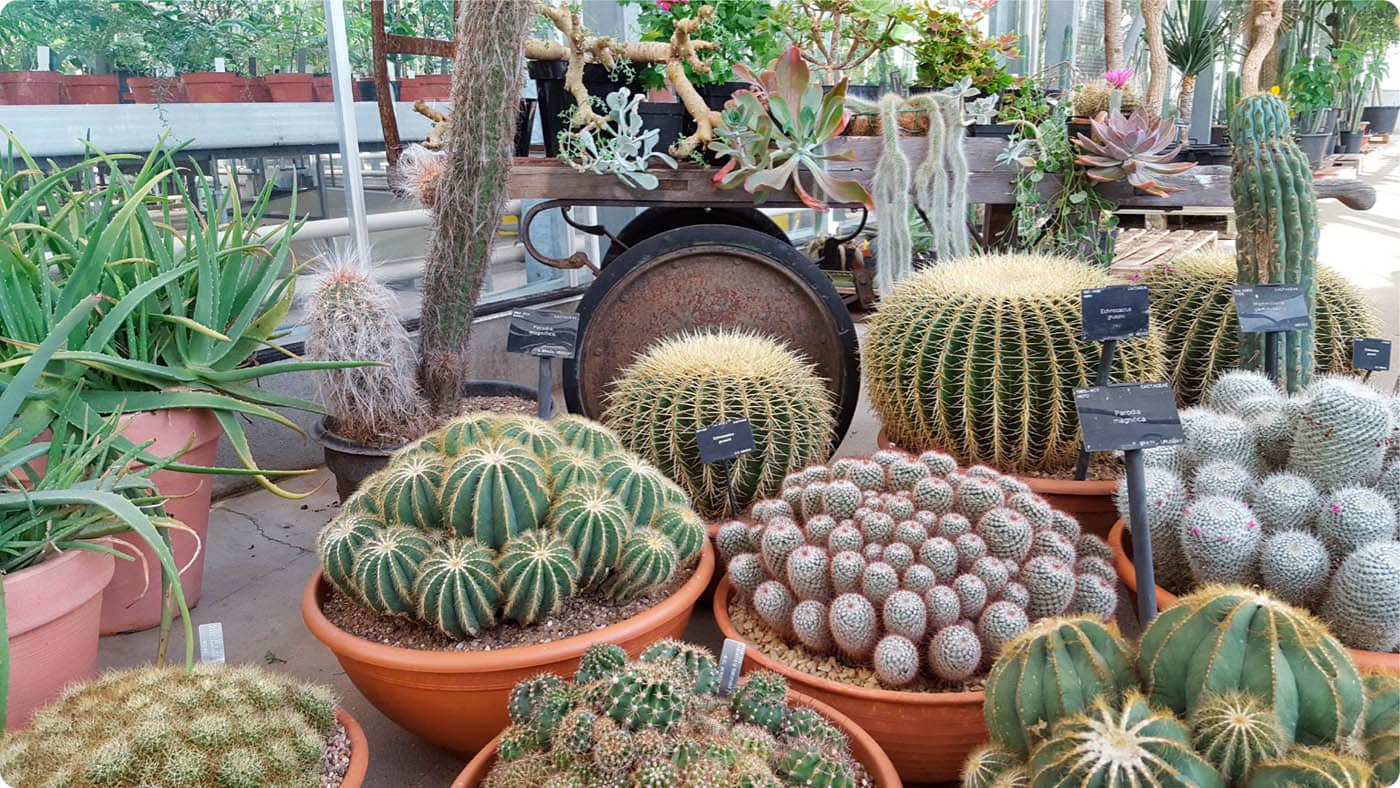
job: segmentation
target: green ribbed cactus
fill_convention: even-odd
[[[671,639],[663,639],[649,646],[638,656],[641,662],[669,665],[680,669],[689,680],[692,691],[701,694],[709,694],[716,691],[718,684],[718,667],[713,655],[703,648],[687,643]]]
[[[553,493],[557,496],[576,486],[595,486],[601,484],[602,478],[601,465],[596,458],[580,450],[565,445],[551,454],[546,470],[550,478]]]
[[[1169,714],[1154,710],[1135,689],[1121,698],[1097,697],[1088,711],[1061,720],[1050,735],[1032,752],[1029,764],[1034,788],[1067,785],[1118,786],[1122,788],[1143,788],[1166,785],[1199,788],[1224,788],[1225,783],[1216,771],[1194,751],[1186,728]]]
[[[578,486],[566,491],[556,499],[547,517],[547,526],[566,540],[574,550],[579,569],[578,583],[582,587],[591,587],[601,582],[617,563],[621,553],[622,544],[631,531],[628,514],[616,496],[599,487]]]
[[[636,455],[622,453],[613,455],[602,463],[603,485],[621,500],[634,524],[639,527],[650,526],[658,513],[670,500],[668,493],[668,480],[655,468]]]
[[[394,460],[382,475],[377,475],[374,487],[368,492],[376,499],[380,511],[388,524],[411,526],[440,519],[438,494],[446,467],[441,455],[426,448],[410,447]]]
[[[744,722],[759,726],[774,734],[782,732],[788,713],[786,698],[788,687],[785,679],[778,674],[761,671],[745,676],[734,694],[731,705],[735,717]]]
[[[1367,756],[1373,765],[1376,784],[1384,786],[1393,786],[1400,777],[1400,676],[1386,673],[1376,673],[1365,676],[1364,681],[1368,699],[1363,741]]]
[[[604,584],[603,591],[617,602],[631,601],[669,582],[677,569],[679,558],[675,545],[663,534],[652,529],[638,529],[624,542],[616,570]]]
[[[993,742],[1025,758],[1059,719],[1084,711],[1099,694],[1114,697],[1137,685],[1130,648],[1113,627],[1088,618],[1042,620],[1005,646],[987,678],[983,713]]]
[[[1389,541],[1363,545],[1344,560],[1332,580],[1320,614],[1340,639],[1357,648],[1391,653],[1400,647],[1400,543]]]
[[[386,527],[382,520],[372,515],[352,513],[337,518],[322,529],[317,538],[317,551],[326,578],[343,593],[353,593],[353,565],[355,555],[366,542],[376,537],[378,533]]]
[[[1256,557],[1263,533],[1254,514],[1244,502],[1226,497],[1206,497],[1195,500],[1186,508],[1180,529],[1180,539],[1185,556],[1198,583],[1246,584],[1252,582],[1257,572]]]
[[[1008,472],[1051,471],[1073,465],[1080,444],[1072,388],[1093,385],[1098,350],[1080,336],[1080,290],[1113,284],[1106,271],[1068,259],[1030,255],[990,256],[954,260],[915,274],[886,297],[872,319],[865,352],[866,377],[872,401],[891,442],[917,450],[938,447],[969,463],[986,462]],[[1160,380],[1164,371],[1160,340],[1154,337],[1120,343],[1113,380]]]
[[[529,625],[553,613],[563,601],[574,594],[578,588],[579,568],[572,546],[558,535],[534,529],[523,533],[505,542],[497,562],[501,587],[502,615],[506,619]]]
[[[535,455],[523,447],[507,443],[491,441],[465,448],[450,465],[443,478],[441,488],[443,522],[457,535],[473,538],[497,551],[512,537],[539,526],[548,508],[549,487],[546,472]]]
[[[649,669],[644,663],[628,669],[619,674],[608,690],[606,712],[615,720],[631,730],[653,728],[666,732],[679,722],[684,711],[685,686],[676,682],[674,673],[668,670]]]
[[[1215,587],[1189,594],[1161,612],[1144,633],[1139,644],[1138,673],[1151,700],[1184,715],[1192,714],[1209,694],[1240,690],[1257,696],[1277,712],[1287,741],[1305,744],[1326,744],[1345,740],[1357,729],[1365,701],[1358,671],[1340,643],[1309,615],[1262,593],[1239,588]]]
[[[566,445],[599,459],[622,451],[622,445],[618,436],[605,426],[573,414],[563,414],[551,421]]]
[[[1242,779],[1257,764],[1280,756],[1286,745],[1284,734],[1275,711],[1254,695],[1237,691],[1206,696],[1191,715],[1192,742],[1199,754],[1226,777],[1232,784]]]
[[[434,548],[421,563],[412,593],[418,601],[417,614],[420,619],[436,626],[442,631],[456,638],[473,637],[496,625],[501,597],[494,552],[483,544],[469,539],[449,539],[445,544]]]
[[[673,503],[668,503],[657,514],[652,523],[652,527],[670,539],[677,551],[679,561],[684,564],[699,555],[707,538],[705,525],[696,512],[686,505]]]
[[[1293,141],[1293,128],[1287,105],[1275,95],[1246,96],[1234,110],[1230,120],[1230,133],[1234,145],[1231,170],[1231,193],[1238,225],[1236,248],[1238,276],[1242,284],[1283,283],[1301,285],[1311,315],[1317,301],[1317,245],[1319,228],[1312,172],[1307,157]],[[1312,330],[1287,333],[1280,358],[1280,376],[1288,391],[1296,391],[1308,384],[1314,368],[1314,338]],[[1242,367],[1262,370],[1264,355],[1263,334],[1240,335]]]
[[[337,700],[329,688],[304,684],[254,667],[201,664],[192,669],[143,667],[104,673],[86,684],[69,686],[56,701],[36,713],[28,729],[9,732],[0,743],[0,772],[14,786],[68,786],[205,785],[226,788],[259,788],[272,785],[316,785],[327,737],[333,730]]]
[[[830,392],[813,367],[777,340],[737,330],[678,335],[658,341],[621,373],[610,391],[603,421],[617,433],[625,445],[668,474],[687,491],[699,511],[708,518],[724,513],[728,504],[722,468],[702,464],[694,433],[705,426],[736,419],[748,419],[754,435],[755,450],[732,462],[731,473],[734,494],[741,509],[751,501],[775,494],[785,474],[829,458],[835,417]]]
[[[1361,760],[1327,749],[1316,747],[1296,747],[1287,751],[1282,757],[1259,764],[1250,774],[1243,784],[1245,788],[1371,788],[1372,769]]]
[[[407,527],[388,527],[367,540],[355,554],[352,567],[351,584],[358,592],[359,600],[371,609],[384,614],[405,615],[413,613],[416,608],[413,587],[417,579],[420,565],[432,550],[432,544],[420,530]]]
[[[1392,428],[1390,413],[1386,400],[1373,389],[1362,384],[1338,378],[1325,378],[1308,387],[1289,460],[1289,470],[1310,479],[1323,491],[1347,485],[1373,483],[1380,476]]]
[[[1148,273],[1141,282],[1148,284],[1153,320],[1163,331],[1168,377],[1182,407],[1204,402],[1206,392],[1217,377],[1242,365],[1238,342],[1238,322],[1231,287],[1239,283],[1235,256],[1229,252],[1207,251],[1176,258],[1166,268]],[[1362,290],[1327,266],[1318,266],[1314,326],[1316,371],[1320,373],[1339,373],[1351,371],[1351,339],[1377,335],[1381,326]]]
[[[970,753],[962,768],[960,778],[962,788],[990,788],[1005,774],[1013,770],[1024,766],[1025,757],[994,744],[986,744]]]

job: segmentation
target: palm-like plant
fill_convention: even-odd
[[[1189,121],[1193,111],[1196,76],[1212,67],[1231,39],[1233,29],[1228,15],[1210,10],[1208,0],[1177,0],[1164,17],[1164,40],[1168,62],[1183,73],[1177,99],[1177,117]]]
[[[1091,121],[1092,139],[1078,133],[1073,141],[1080,152],[1074,163],[1086,168],[1086,175],[1095,182],[1113,182],[1125,179],[1134,187],[1155,196],[1164,197],[1182,188],[1159,182],[1159,177],[1181,173],[1195,166],[1194,162],[1172,162],[1181,149],[1179,144],[1175,149],[1167,150],[1178,138],[1178,129],[1171,118],[1153,121],[1141,112],[1135,112],[1130,116],[1102,114]]]

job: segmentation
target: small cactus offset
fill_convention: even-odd
[[[574,595],[591,592],[622,604],[661,589],[696,561],[705,544],[704,525],[686,503],[684,494],[647,464],[625,452],[607,429],[574,416],[550,423],[529,417],[479,413],[461,416],[395,454],[386,468],[369,478],[317,538],[317,551],[326,578],[341,592],[378,613],[420,619],[456,639],[475,637],[507,620],[528,626],[553,614]],[[747,548],[747,532],[737,538]]]
[[[1286,745],[1286,739],[1276,711],[1254,695],[1237,690],[1205,697],[1191,715],[1192,741],[1197,751],[1232,783],[1243,779],[1255,765],[1280,756]]]
[[[1362,739],[1367,756],[1374,768],[1374,778],[1379,785],[1394,785],[1400,778],[1400,677],[1393,674],[1375,673],[1364,677],[1368,703]]]
[[[957,685],[983,673],[1002,648],[1036,621],[1073,611],[1106,622],[1116,613],[1118,601],[1108,547],[1030,491],[986,465],[961,470],[947,455],[931,451],[917,457],[886,449],[868,460],[847,458],[789,475],[782,484],[784,500],[758,501],[754,526],[722,526],[719,533],[722,550],[734,550],[728,570],[739,603],[747,606],[766,627],[815,654],[835,655],[868,668],[883,687],[904,687],[922,679]],[[1083,556],[1091,558],[1082,572],[1077,567]]]
[[[284,676],[249,666],[198,665],[194,669],[149,667],[107,672],[87,683],[70,687],[52,704],[38,711],[27,729],[9,732],[0,743],[0,772],[15,786],[133,786],[154,784],[153,775],[166,785],[215,785],[228,788],[318,784],[322,755],[335,723],[336,697],[327,687],[299,684]]]

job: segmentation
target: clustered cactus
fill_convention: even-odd
[[[620,647],[601,643],[584,653],[571,684],[555,674],[543,674],[521,681],[511,692],[508,708],[512,724],[501,734],[496,765],[483,784],[485,788],[550,785],[687,786],[823,786],[853,788],[865,776],[841,730],[812,708],[790,705],[786,681],[777,674],[761,671],[747,675],[730,698],[719,694],[718,669],[713,654],[698,646],[664,639],[651,645],[632,663]]]
[[[386,468],[370,477],[319,535],[318,547],[325,578],[361,604],[379,613],[417,618],[458,639],[473,637],[505,620],[528,625],[547,617],[571,596],[592,591],[618,604],[634,600],[667,583],[701,552],[705,539],[704,525],[688,505],[685,494],[652,466],[622,449],[615,435],[600,425],[569,415],[548,423],[532,417],[481,413],[463,416],[396,453]]]
[[[326,740],[335,723],[336,697],[327,687],[299,683],[257,668],[201,664],[192,669],[147,667],[108,672],[87,683],[68,687],[58,700],[36,713],[28,729],[8,733],[0,743],[0,773],[13,786],[81,788],[100,786],[217,786],[224,788],[263,788],[267,786],[320,786],[320,764]]]
[[[1234,253],[1219,251],[1205,251],[1175,259],[1165,268],[1148,273],[1141,281],[1148,285],[1153,320],[1161,329],[1165,345],[1167,376],[1182,407],[1199,404],[1218,375],[1243,365],[1238,340],[1238,320],[1231,288],[1240,282]],[[1351,371],[1351,340],[1379,335],[1380,324],[1362,291],[1331,268],[1319,264],[1316,273],[1317,298],[1313,314],[1314,359],[1317,373],[1342,373]]]
[[[1092,119],[1100,113],[1109,112],[1113,86],[1103,79],[1079,85],[1072,94],[1073,112],[1076,117]],[[1134,110],[1138,104],[1138,98],[1131,86],[1123,85],[1121,97],[1121,110]]]
[[[966,464],[986,463],[1011,473],[1056,471],[1071,467],[1079,456],[1080,438],[1073,388],[1094,385],[1100,350],[1082,337],[1081,290],[1115,284],[1107,272],[1090,264],[1060,257],[1018,254],[962,257],[916,273],[883,298],[880,309],[871,318],[864,363],[871,401],[891,442],[909,450],[941,449]],[[1162,345],[1156,335],[1120,342],[1112,372],[1113,381],[1159,380],[1165,372]]]
[[[958,684],[983,671],[1006,643],[1039,619],[1079,612],[1106,622],[1117,610],[1116,586],[1105,543],[1081,532],[1076,520],[1053,509],[1022,482],[982,465],[960,470],[952,456],[932,451],[916,456],[887,449],[868,459],[838,459],[829,466],[813,466],[785,478],[780,498],[755,503],[752,523],[733,521],[720,526],[715,538],[737,593],[767,626],[817,654],[835,653],[852,662],[872,667],[882,685],[906,686],[922,675]]]
[[[1219,377],[1206,396],[1206,405],[1181,411],[1185,444],[1147,451],[1147,528],[1151,535],[1157,583],[1174,593],[1213,583],[1260,584],[1285,601],[1317,612],[1342,641],[1355,648],[1382,651],[1400,650],[1400,518],[1400,459],[1395,458],[1394,437],[1400,426],[1400,398],[1388,397],[1350,378],[1322,377],[1298,394],[1288,398],[1262,374],[1234,370]],[[1126,486],[1119,483],[1119,510],[1127,518]]]
[[[812,365],[778,341],[761,335],[729,329],[671,337],[657,342],[621,373],[611,388],[603,422],[617,433],[625,446],[656,466],[687,491],[697,510],[707,518],[724,515],[729,502],[722,467],[702,463],[694,433],[701,428],[736,419],[747,419],[753,432],[755,450],[734,460],[729,471],[737,504],[741,509],[756,499],[774,494],[785,474],[830,457],[834,423],[832,395]]]
[[[1136,651],[1114,632],[1090,618],[1046,619],[1008,645],[989,676],[984,707],[992,742],[971,754],[961,775],[964,788],[1019,785],[1041,788],[1066,785],[1280,788],[1287,786],[1389,787],[1400,772],[1400,679],[1389,675],[1361,676],[1340,643],[1313,617],[1266,594],[1239,587],[1218,586],[1189,595],[1163,613],[1146,629]]]

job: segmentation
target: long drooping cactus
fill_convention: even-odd
[[[326,579],[360,603],[382,614],[415,617],[458,639],[476,636],[506,619],[529,625],[554,612],[567,598],[589,590],[625,603],[664,585],[703,549],[704,527],[678,490],[637,457],[607,450],[617,439],[600,426],[575,419],[557,431],[550,423],[527,417],[470,413],[398,452],[385,469],[370,477],[319,535],[318,549]],[[601,453],[596,462],[582,452],[586,449]]]
[[[1094,384],[1098,349],[1081,337],[1080,290],[1113,284],[1105,271],[1065,258],[1029,255],[966,257],[918,273],[893,290],[872,319],[866,350],[867,381],[873,404],[891,441],[913,450],[939,448],[968,463],[989,463],[1006,472],[1049,471],[1071,466],[1079,452],[1079,436],[1072,388]],[[1164,367],[1160,341],[1155,336],[1121,343],[1114,365],[1115,381],[1160,379]]]
[[[620,375],[610,392],[604,422],[618,434],[623,443],[684,487],[701,514],[711,517],[722,514],[729,506],[722,467],[702,463],[695,435],[698,429],[734,419],[747,419],[754,434],[755,450],[734,460],[730,472],[737,505],[742,508],[755,499],[775,494],[786,473],[826,460],[830,453],[834,418],[831,395],[812,367],[780,342],[760,335],[736,331],[718,331],[665,338],[650,348]]]
[[[1295,143],[1287,105],[1276,96],[1262,94],[1245,97],[1234,110],[1229,126],[1233,142],[1231,192],[1238,223],[1237,252],[1238,277],[1241,284],[1283,283],[1301,285],[1310,314],[1315,313],[1317,298],[1317,244],[1319,227],[1311,167],[1306,156]],[[1290,392],[1307,385],[1314,367],[1314,342],[1312,330],[1288,332],[1280,359],[1280,374]],[[1263,368],[1264,335],[1242,335],[1241,350],[1244,367],[1255,369]]]

